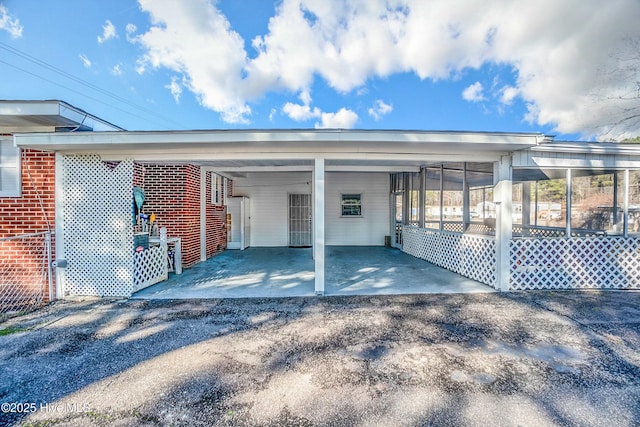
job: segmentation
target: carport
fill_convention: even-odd
[[[311,248],[278,247],[274,248],[249,248],[243,251],[227,251],[187,270],[181,275],[171,275],[168,280],[134,293],[133,298],[152,299],[227,298],[313,296],[315,277]],[[325,295],[335,296],[348,295],[405,294],[432,293],[495,292],[493,288],[409,255],[397,249],[379,246],[374,247],[328,246],[326,252]]]
[[[66,262],[59,272],[60,295],[101,295],[128,296],[153,282],[147,281],[135,287],[146,250],[134,259],[130,196],[137,164],[188,164],[189,210],[180,214],[189,218],[182,223],[190,228],[189,239],[182,237],[182,254],[199,255],[200,265],[191,266],[195,274],[210,266],[211,274],[224,276],[217,265],[227,257],[246,258],[246,254],[222,254],[209,261],[210,201],[219,198],[213,175],[232,181],[232,196],[251,198],[250,246],[258,251],[287,246],[286,235],[293,217],[285,215],[288,196],[308,195],[307,212],[297,219],[309,225],[307,249],[297,249],[304,259],[304,269],[279,275],[277,265],[263,269],[268,272],[234,278],[236,284],[260,295],[262,286],[303,294],[346,294],[350,292],[387,293],[428,292],[419,288],[429,274],[429,264],[384,247],[389,239],[392,246],[418,258],[434,255],[443,259],[429,261],[472,278],[478,277],[465,272],[471,263],[474,269],[491,271],[490,277],[482,281],[500,289],[508,268],[508,235],[498,226],[495,237],[437,234],[438,248],[424,254],[425,243],[435,240],[426,231],[413,229],[412,217],[423,192],[410,190],[409,176],[424,175],[426,168],[448,162],[482,162],[493,170],[491,185],[496,185],[495,200],[507,206],[511,185],[508,153],[537,145],[545,138],[539,134],[456,132],[307,130],[253,130],[247,131],[108,132],[16,135],[16,142],[20,147],[57,151],[57,191],[66,197],[57,199],[56,214],[65,221],[56,221],[56,254]],[[113,189],[114,178],[103,164],[116,164],[122,186]],[[453,273],[441,283],[465,283],[466,279]],[[103,218],[106,211],[113,217],[86,227],[86,218]],[[376,249],[385,262],[379,265],[370,260]],[[278,262],[291,265],[291,254],[286,251]],[[106,255],[100,263],[95,262],[96,246]],[[245,261],[243,267],[253,269],[261,260]],[[440,179],[441,190],[447,191],[450,179]],[[154,267],[163,263],[161,254],[150,261]],[[394,177],[402,177],[405,187],[394,186]],[[402,206],[398,205],[399,190],[404,192]],[[87,240],[87,229],[97,238]],[[276,276],[285,286],[274,285]],[[87,202],[92,194],[100,195]],[[309,292],[306,282],[313,285]]]

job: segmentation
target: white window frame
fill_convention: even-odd
[[[5,170],[9,169],[13,169],[16,175],[15,186],[12,188],[3,188],[0,181],[0,197],[21,197],[22,193],[21,164],[21,152],[20,148],[15,146],[12,137],[4,137],[0,136],[0,173]],[[1,153],[5,150],[9,150],[10,149],[15,150],[15,161],[11,162],[3,162]]]
[[[222,176],[211,171],[211,203],[214,205],[223,205],[224,201],[225,193],[224,195],[226,185],[225,184],[225,178]]]
[[[364,196],[362,192],[345,192],[340,194],[340,217],[345,218],[362,218],[364,215],[363,209],[364,207]],[[355,195],[359,196],[360,200],[359,206],[360,208],[360,215],[345,215],[343,207],[345,206],[344,202],[345,196],[353,196]]]

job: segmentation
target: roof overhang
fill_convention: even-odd
[[[536,146],[544,140],[545,136],[541,134],[505,133],[351,130],[216,130],[210,131],[95,132],[79,134],[15,134],[16,145],[21,147],[72,154],[87,153],[97,154],[106,160],[132,159],[142,162],[190,162],[215,169],[242,172],[267,168],[311,168],[313,158],[324,158],[328,169],[353,170],[360,168],[376,168],[380,170],[413,169],[431,163],[446,161],[493,161],[510,152]]]
[[[85,131],[119,131],[123,129],[64,102],[56,100],[36,101],[14,101],[0,100],[0,133],[33,132],[62,132]]]

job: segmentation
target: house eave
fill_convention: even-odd
[[[215,130],[211,131],[153,131],[131,132],[97,132],[64,135],[48,133],[32,134],[17,134],[14,139],[19,147],[66,153],[93,153],[112,158],[156,159],[171,155],[175,159],[191,160],[194,155],[201,159],[205,156],[235,153],[239,157],[249,158],[256,155],[277,155],[281,153],[298,154],[309,159],[324,155],[352,153],[378,155],[393,154],[408,155],[412,154],[421,155],[432,154],[464,155],[470,159],[483,154],[497,155],[536,146],[545,138],[540,134],[489,133],[475,132],[376,131],[364,130]]]

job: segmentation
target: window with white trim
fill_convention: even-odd
[[[21,194],[21,181],[20,158],[20,149],[14,146],[12,137],[0,138],[0,197],[19,197]]]
[[[225,178],[222,176],[215,173],[211,173],[211,195],[212,199],[211,203],[215,205],[223,205],[224,201]]]
[[[362,217],[362,194],[358,193],[352,193],[346,194],[341,194],[341,217]]]

